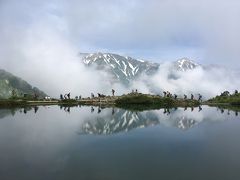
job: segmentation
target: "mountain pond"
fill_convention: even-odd
[[[0,109],[0,180],[7,180],[64,180],[68,179],[95,180],[139,180],[143,179],[150,180],[160,179],[171,180],[211,180],[215,179],[222,180],[235,180],[240,179],[240,118],[238,111],[206,106],[191,108],[177,108],[142,111],[130,111],[122,109],[86,106],[71,107],[49,106],[41,106],[17,109]]]

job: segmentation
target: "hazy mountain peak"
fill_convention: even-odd
[[[87,54],[85,53],[80,57],[82,57],[82,61],[85,65],[90,66],[96,66],[98,70],[103,70],[107,71],[112,74],[115,78],[115,79],[119,80],[125,84],[138,77],[143,73],[150,74],[154,72],[158,69],[159,65],[159,64],[155,63],[151,63],[146,61],[135,59],[129,56],[122,56],[117,54],[109,53],[104,53],[99,52],[95,53],[91,53]]]
[[[188,58],[184,57],[185,58],[182,58],[176,61],[174,64],[177,69],[177,70],[184,71],[191,70],[201,65],[199,65],[199,64]]]
[[[126,85],[133,80],[144,74],[148,75],[152,75],[156,73],[159,69],[160,65],[160,63],[156,63],[140,59],[136,59],[132,57],[128,56],[122,56],[117,54],[97,52],[98,53],[80,53],[81,59],[82,57],[82,62],[87,66],[92,66],[96,67],[97,70],[100,70],[108,72],[112,77],[113,75],[113,82],[118,81],[119,81]],[[173,71],[184,71],[191,70],[199,66],[200,65],[191,60],[187,58],[182,58],[172,63],[173,65]]]

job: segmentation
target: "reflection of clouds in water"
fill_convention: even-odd
[[[181,129],[185,129],[190,128],[204,121],[223,121],[234,118],[236,115],[234,111],[224,110],[225,113],[222,113],[220,109],[218,110],[214,107],[211,108],[207,106],[202,106],[203,110],[201,111],[200,112],[198,108],[196,108],[192,111],[191,107],[186,110],[183,109],[185,108],[179,108],[176,110],[170,110],[170,114],[168,115],[164,114],[164,110],[161,110],[151,111],[157,115],[160,121],[160,124],[162,124],[169,127],[176,127],[176,126]],[[185,128],[183,124],[186,124]],[[191,126],[187,127],[189,124]]]
[[[7,168],[11,168],[13,164],[19,165],[16,159],[20,159],[23,157],[26,164],[44,167],[53,167],[48,171],[55,171],[64,168],[65,164],[71,156],[67,150],[77,146],[82,147],[96,140],[97,136],[85,136],[79,135],[81,130],[88,130],[86,131],[82,131],[83,134],[105,134],[122,133],[135,129],[158,125],[170,128],[179,128],[185,130],[192,127],[195,127],[202,122],[215,121],[213,122],[229,120],[236,118],[233,111],[230,115],[227,115],[227,109],[223,114],[215,108],[204,106],[202,111],[198,113],[198,108],[196,108],[192,111],[189,107],[185,112],[184,108],[172,109],[169,110],[170,114],[165,109],[139,112],[133,112],[115,108],[113,113],[113,108],[101,108],[101,113],[98,113],[98,107],[93,107],[95,110],[91,113],[91,107],[71,107],[70,113],[66,112],[55,105],[50,107],[39,107],[36,114],[33,109],[25,114],[18,111],[16,111],[14,116],[6,116],[0,119],[0,145],[1,149],[0,158],[0,165],[3,164]],[[87,124],[91,125],[89,129],[85,129]]]
[[[138,128],[148,127],[148,126],[160,124],[169,127],[175,127],[184,130],[191,128],[204,121],[222,121],[226,120],[235,116],[234,111],[228,116],[217,111],[216,108],[212,108],[205,106],[200,107],[192,108],[163,109],[148,111],[139,112],[135,112],[119,109],[114,109],[114,115],[110,109],[103,110],[103,112],[97,115],[97,112],[90,110],[94,114],[86,118],[81,125],[79,133],[82,134],[111,134],[115,133],[124,132]]]

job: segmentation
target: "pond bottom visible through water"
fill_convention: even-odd
[[[204,106],[196,108],[187,108],[165,109],[136,112],[115,108],[104,108],[87,106],[66,108],[55,106],[43,106],[24,109],[0,109],[0,180],[36,180],[70,179],[105,180],[111,179],[118,180],[128,179],[133,180],[150,179],[183,180],[209,180],[235,180],[240,179],[240,140],[240,119],[237,111],[226,110],[213,107]]]

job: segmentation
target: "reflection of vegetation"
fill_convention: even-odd
[[[14,108],[10,109],[0,109],[0,118],[3,118],[9,115],[13,115],[13,117],[18,109],[12,109]]]
[[[78,105],[79,103],[80,102],[74,99],[65,99],[58,101],[59,104],[66,105],[71,105],[69,106],[74,105]]]
[[[14,100],[16,99],[12,100],[14,99],[11,99],[7,100],[0,100],[0,107],[11,107],[9,108],[14,107],[23,107],[27,105],[27,101],[25,100]]]
[[[33,113],[37,113],[37,112],[39,108],[38,106],[32,106],[34,107],[26,106],[28,107],[18,108],[4,108],[0,109],[0,118],[3,118],[10,115],[14,116],[17,111],[19,111],[21,113],[28,114],[26,113],[32,110],[35,112]]]
[[[236,113],[240,112],[240,106],[236,106],[224,105],[220,105],[216,106],[214,105],[210,105],[208,106],[215,107],[216,107],[222,111],[223,110],[229,110],[234,112],[238,112]]]
[[[240,106],[240,93],[237,92],[237,91],[233,94],[231,94],[227,91],[226,91],[221,94],[222,95],[216,96],[216,97],[209,100],[208,99],[208,103],[212,103],[213,105],[213,103],[218,104],[222,103],[223,104],[228,104],[234,106]]]
[[[181,99],[176,99],[168,97],[164,97],[153,95],[143,94],[139,93],[137,94],[130,94],[122,96],[116,100],[116,106],[121,108],[135,110],[143,110],[158,109],[164,107],[184,107],[199,106],[200,104],[197,100],[193,100],[185,99],[187,100]]]

